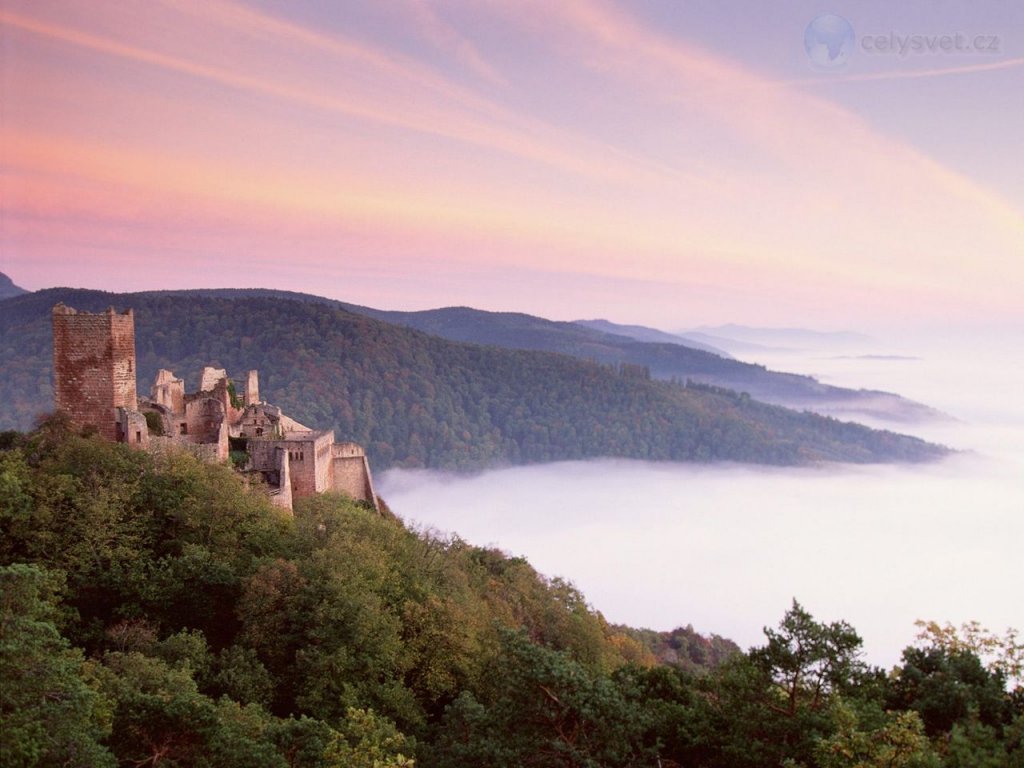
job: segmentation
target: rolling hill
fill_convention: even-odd
[[[572,322],[553,321],[521,313],[491,312],[462,306],[420,311],[394,311],[377,309],[306,294],[266,289],[204,289],[165,293],[228,298],[257,297],[285,298],[343,308],[357,314],[415,329],[450,340],[514,349],[553,352],[604,364],[646,367],[654,379],[692,381],[746,393],[764,402],[849,418],[865,416],[898,424],[905,424],[947,417],[939,411],[892,393],[874,390],[845,388],[824,384],[810,376],[773,371],[761,365],[737,361],[708,351],[674,342],[649,342],[629,337],[631,326],[619,326],[620,332],[610,332]]]
[[[517,349],[552,351],[602,363],[643,366],[657,379],[691,381],[747,393],[755,399],[774,404],[832,414],[857,414],[899,423],[909,423],[945,417],[941,412],[893,393],[874,390],[846,388],[825,384],[810,376],[769,370],[763,365],[742,362],[712,352],[709,344],[680,339],[655,341],[652,333],[644,334],[650,341],[631,338],[639,332],[640,326],[612,326],[616,333],[575,322],[558,322],[519,313],[502,313],[459,307],[412,312],[387,312],[348,305],[351,310],[450,339]],[[641,329],[656,334],[655,329]]]
[[[643,366],[580,360],[564,355],[455,342],[357,314],[335,305],[263,296],[231,298],[195,292],[118,294],[72,289],[49,289],[4,300],[0,310],[0,397],[5,403],[0,428],[27,428],[36,414],[52,408],[50,308],[59,300],[80,310],[98,311],[110,305],[135,308],[140,390],[145,392],[159,367],[173,369],[191,386],[202,365],[220,365],[237,376],[252,367],[260,370],[262,393],[301,422],[365,444],[376,469],[394,465],[456,469],[606,456],[658,460],[723,460],[788,465],[819,461],[871,462],[932,460],[948,450],[908,437],[761,403],[745,395],[712,387],[651,380]],[[705,352],[691,352],[729,364]]]

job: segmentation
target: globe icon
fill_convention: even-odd
[[[844,67],[848,62],[854,46],[854,31],[849,22],[843,17],[827,13],[816,18],[808,24],[804,34],[804,44],[808,57],[815,66],[824,69],[836,69]]]

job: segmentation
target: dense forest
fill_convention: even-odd
[[[649,338],[641,339],[576,322],[554,321],[518,312],[491,312],[468,307],[452,307],[420,311],[383,310],[300,293],[267,289],[201,289],[157,293],[164,296],[184,295],[229,298],[260,297],[286,298],[340,308],[392,324],[408,327],[451,340],[513,349],[553,352],[615,366],[640,366],[648,370],[653,378],[684,381],[688,379],[748,393],[761,401],[803,409],[864,413],[880,419],[904,422],[944,418],[943,414],[923,404],[883,391],[845,388],[822,383],[813,377],[770,370],[762,365],[735,360],[719,350],[697,346],[665,341],[655,330],[642,329]]]
[[[30,434],[0,433],[0,761],[5,767],[204,766],[219,768],[384,768],[672,766],[739,768],[1024,766],[1024,694],[1019,643],[970,627],[964,632],[931,624],[890,674],[860,663],[860,637],[845,621],[819,622],[795,602],[763,644],[743,654],[720,638],[701,638],[689,628],[663,634],[610,626],[566,581],[541,577],[524,560],[454,538],[407,530],[399,520],[332,494],[302,501],[290,517],[224,466],[203,465],[186,454],[153,455],[72,433],[63,419],[51,418]]]
[[[910,437],[761,403],[741,393],[713,387],[652,380],[643,366],[607,365],[556,354],[454,342],[324,305],[267,297],[238,298],[171,294],[118,294],[68,289],[53,289],[3,300],[0,307],[0,427],[27,429],[36,415],[52,408],[50,309],[59,300],[80,310],[100,311],[110,305],[134,308],[140,393],[145,394],[159,367],[174,370],[193,389],[202,365],[222,366],[236,377],[253,367],[259,369],[262,396],[313,429],[334,429],[338,437],[364,444],[376,470],[391,466],[472,469],[498,465],[603,457],[688,461],[725,460],[784,465],[826,460],[854,462],[917,461],[942,457],[947,450]]]

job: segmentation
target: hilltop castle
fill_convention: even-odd
[[[203,367],[197,391],[186,394],[184,380],[161,368],[147,398],[137,396],[133,311],[89,313],[58,304],[52,309],[55,408],[67,414],[76,429],[90,428],[110,440],[150,450],[185,449],[208,461],[225,461],[244,452],[244,472],[263,476],[275,504],[291,509],[293,500],[328,491],[342,491],[379,509],[368,461],[362,446],[349,442],[336,443],[333,431],[316,431],[302,425],[260,399],[257,370],[248,371],[241,397],[224,369]]]

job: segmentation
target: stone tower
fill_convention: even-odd
[[[131,309],[119,314],[111,308],[101,313],[80,312],[58,303],[52,311],[54,362],[54,388],[56,409],[68,414],[74,427],[78,430],[93,426],[105,438],[117,441],[127,441],[123,421],[124,411],[137,411],[136,366],[133,313]]]
[[[255,405],[260,402],[259,394],[258,375],[258,370],[249,370],[247,376],[245,390],[244,402],[245,406]]]

